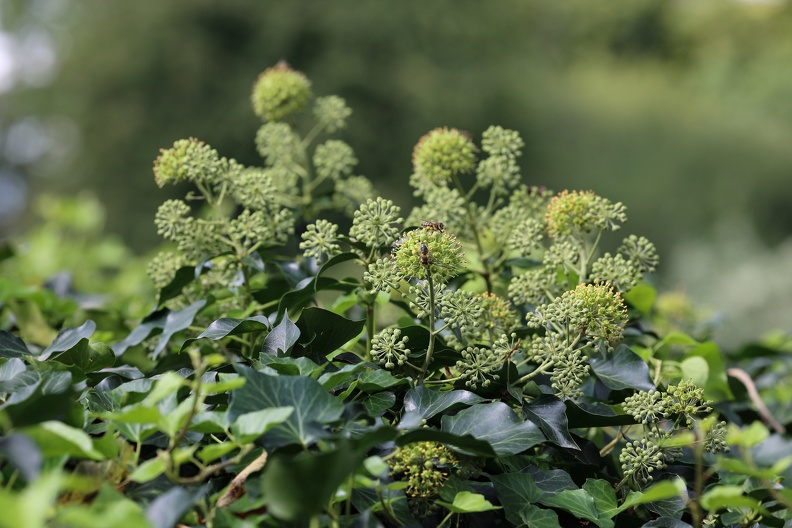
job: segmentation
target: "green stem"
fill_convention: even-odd
[[[418,376],[417,383],[418,386],[422,386],[433,355],[436,336],[434,329],[435,319],[435,293],[433,281],[430,271],[427,266],[426,274],[429,293],[429,343],[427,349],[427,354],[422,368]]]
[[[515,384],[520,384],[526,382],[536,376],[540,374],[546,373],[546,370],[554,364],[554,360],[550,359],[543,363],[533,371],[525,375],[516,381]]]
[[[375,329],[375,309],[373,302],[366,305],[366,344],[365,361],[371,361],[372,340]]]
[[[476,246],[484,271],[482,275],[485,281],[487,293],[493,290],[491,280],[492,271],[485,257],[483,247],[480,238],[477,221],[473,209],[473,203],[468,201],[465,208],[469,223],[473,233]],[[456,174],[453,174],[452,179],[461,196],[467,196]]]

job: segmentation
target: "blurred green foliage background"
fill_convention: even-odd
[[[256,75],[282,58],[309,77],[318,95],[340,94],[355,112],[343,135],[360,158],[359,171],[372,179],[381,193],[407,208],[412,202],[407,183],[412,147],[420,136],[438,125],[468,129],[477,139],[490,123],[518,130],[527,143],[521,164],[526,182],[555,189],[589,189],[628,206],[629,230],[654,240],[662,258],[660,279],[667,288],[680,288],[724,318],[723,338],[747,338],[772,328],[790,328],[785,314],[792,313],[792,243],[788,242],[792,220],[792,3],[712,0],[507,0],[487,3],[469,0],[377,2],[150,0],[111,3],[104,0],[5,0],[0,7],[2,29],[19,43],[16,81],[3,95],[0,117],[3,159],[0,173],[22,175],[30,204],[40,192],[72,194],[89,189],[106,208],[105,232],[116,235],[138,252],[148,252],[158,241],[152,221],[156,208],[170,193],[155,187],[150,169],[159,149],[192,135],[245,164],[260,163],[252,141],[259,122],[250,109],[249,94]],[[36,222],[28,205],[23,216],[0,215],[4,234],[20,233]],[[34,68],[33,60],[46,60],[50,49],[52,68]]]

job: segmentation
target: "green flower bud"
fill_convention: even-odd
[[[548,233],[552,239],[570,236],[578,236],[602,229],[617,230],[620,223],[626,221],[625,207],[620,203],[614,204],[590,191],[564,191],[551,199],[547,207],[546,220]]]
[[[313,257],[320,261],[324,258],[331,258],[340,253],[340,247],[337,243],[337,235],[338,225],[323,219],[319,219],[316,223],[308,225],[305,232],[301,235],[302,241],[299,246],[304,252],[303,254],[305,258],[309,258]]]
[[[409,340],[407,336],[401,337],[401,330],[397,328],[388,328],[373,336],[371,344],[372,348],[371,355],[373,359],[383,365],[388,369],[394,368],[397,364],[402,365],[407,359],[410,351],[406,344]]]
[[[415,146],[413,152],[413,165],[414,173],[435,185],[443,184],[454,175],[471,171],[475,166],[475,147],[468,134],[453,128],[437,128],[424,135]]]
[[[349,232],[350,238],[361,242],[370,247],[376,247],[387,246],[393,243],[399,236],[399,229],[396,225],[403,222],[403,218],[399,217],[400,208],[391,201],[377,196],[376,200],[369,200],[354,213],[353,224]]]
[[[265,121],[280,121],[294,113],[302,111],[305,107],[311,95],[310,82],[302,73],[293,70],[284,60],[264,71],[259,77],[254,86],[252,96],[252,102],[255,113]]]
[[[220,157],[217,151],[195,138],[177,140],[171,149],[160,149],[160,154],[154,162],[154,169],[155,181],[160,188],[167,184],[173,184],[185,181],[201,183],[216,184],[224,178],[229,170],[229,161]]]
[[[464,266],[461,246],[457,239],[447,231],[428,230],[420,228],[405,233],[395,245],[393,253],[397,269],[402,276],[423,279],[427,277],[427,273],[431,274],[437,283],[444,283],[461,272]],[[427,251],[422,251],[423,245]]]

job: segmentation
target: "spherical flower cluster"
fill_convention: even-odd
[[[576,400],[582,396],[582,391],[580,387],[589,375],[589,366],[581,350],[567,347],[560,347],[559,353],[555,356],[554,367],[551,376],[551,386],[556,396],[563,400]]]
[[[456,362],[456,367],[460,372],[460,379],[465,380],[465,385],[470,388],[485,387],[489,386],[492,380],[498,380],[499,376],[497,373],[501,368],[503,364],[503,357],[492,350],[486,347],[471,346],[461,351],[462,358]]]
[[[400,448],[388,461],[391,471],[391,475],[398,480],[406,481],[408,485],[404,493],[411,499],[427,499],[437,496],[439,490],[449,478],[458,462],[454,453],[442,444],[427,441],[409,444]]]
[[[397,225],[403,222],[403,218],[399,217],[400,208],[391,201],[377,196],[376,200],[369,200],[354,212],[353,223],[349,233],[350,238],[363,243],[368,247],[376,247],[387,246],[393,243],[399,236],[399,229]]]
[[[296,133],[292,130],[290,126],[284,123],[270,122],[272,123],[266,123],[260,127],[256,135],[255,141],[258,152],[264,159],[267,166],[291,167],[300,165],[301,148],[299,144],[300,140]]]
[[[501,157],[509,159],[513,159],[521,155],[521,148],[524,147],[524,143],[518,132],[514,130],[505,129],[499,126],[489,126],[482,135],[482,150],[493,156]]]
[[[388,328],[373,336],[371,346],[372,346],[371,355],[373,359],[381,364],[387,369],[392,369],[397,365],[402,366],[406,360],[410,351],[406,344],[409,340],[407,336],[401,337],[401,330],[397,328]]]
[[[716,423],[713,422],[712,424],[706,431],[704,443],[704,448],[707,452],[716,453],[721,452],[719,451],[729,452],[730,448],[725,439],[727,422],[723,421]]]
[[[475,152],[475,147],[468,134],[453,128],[437,128],[424,135],[414,147],[412,160],[414,173],[419,177],[429,181],[435,185],[443,184],[454,175],[471,171],[475,166],[476,161]]]
[[[526,256],[541,248],[541,243],[545,227],[542,222],[534,218],[529,217],[524,220],[512,230],[511,234],[507,241],[507,246],[518,254]]]
[[[377,259],[377,260],[369,265],[363,277],[364,283],[368,285],[370,293],[387,292],[391,289],[399,289],[401,278],[395,267],[395,261],[390,258]]]
[[[556,274],[554,270],[548,267],[543,267],[530,270],[513,278],[508,287],[508,295],[519,305],[525,305],[538,306],[561,293],[556,280]]]
[[[626,444],[619,457],[624,475],[633,486],[638,487],[644,486],[654,480],[652,473],[666,468],[665,457],[660,447],[649,440],[645,439],[639,441]]]
[[[461,330],[464,334],[469,329],[477,326],[483,313],[483,296],[467,290],[458,290],[450,291],[446,290],[439,297],[439,303],[441,316],[450,328],[455,328]]]
[[[263,211],[256,211],[252,212],[248,209],[244,209],[237,217],[230,221],[228,228],[228,237],[234,244],[233,248],[237,251],[239,257],[252,250],[261,246],[270,246],[285,243],[288,237],[293,231],[293,215],[291,211],[284,209],[272,215],[267,214]]]
[[[393,254],[398,272],[405,278],[415,278],[424,279],[430,274],[435,281],[444,283],[461,272],[464,267],[464,262],[460,244],[455,236],[446,231],[430,230],[420,228],[404,233],[394,246]]]
[[[349,176],[358,162],[353,150],[347,143],[339,140],[329,140],[324,143],[317,146],[314,152],[313,159],[314,168],[318,177],[323,179],[326,178],[336,181],[340,180],[342,177]]]
[[[658,264],[659,260],[655,246],[649,240],[644,237],[638,237],[635,235],[631,235],[625,238],[618,250],[618,253],[638,267],[641,273],[654,272]]]
[[[591,338],[596,342],[602,342],[610,344],[621,339],[628,316],[621,294],[608,285],[601,284],[580,284],[574,290],[568,291],[549,304],[543,305],[537,308],[535,313],[530,313],[527,317],[529,326],[537,327],[549,324],[561,327],[568,326]]]
[[[511,303],[502,297],[492,293],[481,293],[482,305],[481,326],[488,332],[499,334],[505,334],[510,332],[519,325],[519,317],[512,307]]]
[[[161,149],[160,154],[155,160],[153,169],[156,183],[160,188],[167,184],[173,184],[185,181],[200,183],[215,184],[225,177],[229,169],[229,162],[225,158],[221,158],[216,150],[194,138],[177,140],[170,149]]]
[[[552,198],[548,204],[545,218],[549,235],[553,238],[561,238],[567,236],[577,236],[602,229],[615,230],[619,228],[619,223],[626,221],[625,207],[620,203],[614,204],[590,191],[565,191]]]
[[[623,404],[623,408],[626,413],[632,415],[634,419],[640,423],[655,423],[660,421],[669,417],[669,399],[665,397],[665,394],[655,390],[648,391],[638,391],[630,397],[626,398]]]
[[[182,255],[171,252],[160,252],[150,261],[147,267],[147,273],[156,289],[161,289],[168,285],[174,278],[178,270],[183,266],[187,265],[187,263]]]
[[[688,427],[692,427],[692,417],[698,413],[712,412],[711,401],[703,399],[704,389],[696,386],[691,379],[686,380],[682,380],[676,385],[669,385],[666,392],[674,401],[668,406],[672,414],[684,416]]]
[[[419,225],[427,219],[442,218],[446,228],[456,233],[468,225],[467,216],[467,202],[457,189],[445,187],[433,187],[426,190],[423,196],[425,204],[414,208],[406,221],[406,225]]]
[[[348,107],[343,98],[336,96],[318,97],[315,101],[313,111],[313,116],[318,126],[323,128],[328,133],[333,133],[345,127],[347,118],[352,114],[352,110]]]
[[[302,111],[305,107],[311,95],[310,82],[303,74],[292,69],[284,60],[266,70],[260,75],[254,86],[252,96],[252,103],[255,114],[267,121],[279,121],[294,113]]]
[[[256,168],[249,168],[243,170],[231,183],[231,194],[235,201],[243,207],[256,210],[265,210],[275,205],[278,193],[272,179],[272,175],[270,171],[263,170]]]
[[[190,215],[191,209],[184,201],[176,199],[172,199],[164,202],[160,205],[155,215],[155,224],[157,228],[157,233],[167,240],[178,242],[183,238],[191,233],[194,220]]]
[[[612,285],[620,291],[625,292],[630,290],[638,284],[642,276],[641,272],[637,265],[626,259],[620,253],[614,256],[609,253],[606,253],[591,265],[590,279],[601,282],[606,282]]]
[[[316,258],[319,262],[324,258],[331,258],[340,252],[340,247],[337,242],[337,235],[338,226],[330,221],[320,219],[313,224],[309,224],[301,237],[303,241],[300,243],[299,247],[303,252],[304,258]]]

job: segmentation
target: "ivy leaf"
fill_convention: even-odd
[[[237,417],[232,426],[232,430],[237,438],[244,443],[249,442],[262,435],[275,426],[284,422],[294,411],[294,407],[276,407],[264,409],[243,414]]]
[[[597,427],[614,426],[636,424],[635,420],[631,415],[623,414],[617,414],[608,406],[600,404],[580,406],[568,400],[565,402],[566,410],[566,415],[569,422],[569,427],[574,428]]]
[[[565,490],[559,493],[552,495],[544,495],[537,501],[541,504],[550,507],[558,508],[567,511],[576,517],[585,519],[595,522],[602,528],[609,528],[613,526],[613,522],[606,518],[600,519],[592,496],[588,492],[583,489],[577,489],[573,490]]]
[[[10,396],[0,405],[0,409],[6,412],[14,425],[18,427],[35,424],[52,419],[62,419],[73,406],[72,393],[72,374],[67,371],[41,371],[25,370],[19,373],[12,379],[0,383],[0,392],[11,392]],[[12,362],[22,360],[12,359],[5,366]]]
[[[500,506],[495,506],[487,500],[483,495],[466,491],[460,491],[455,496],[452,503],[443,502],[438,500],[436,503],[454,513],[458,514],[484,512],[503,508]]]
[[[526,508],[534,503],[542,496],[542,491],[535,485],[532,475],[525,473],[506,473],[499,475],[494,475],[490,477],[500,502],[504,508],[507,519],[515,525],[519,525]]]
[[[561,447],[577,450],[581,450],[575,442],[568,431],[568,423],[566,415],[566,407],[563,401],[552,395],[543,395],[524,406],[524,410],[529,419],[537,424],[547,439]]]
[[[445,415],[442,420],[442,430],[452,433],[459,436],[470,435],[479,440],[487,441],[492,447],[498,456],[511,455],[519,453],[546,440],[534,422],[524,421],[519,417],[505,404],[500,402],[486,404],[477,404],[452,416]]]
[[[725,370],[724,362],[719,347],[713,342],[709,341],[700,344],[686,354],[686,358],[702,357],[707,363],[708,367],[707,378],[703,387],[705,397],[717,401],[731,400],[735,398],[729,387]]]
[[[94,448],[92,438],[81,429],[77,429],[59,421],[45,421],[24,430],[25,434],[37,443],[44,458],[57,457],[65,455],[96,460],[101,460],[105,458],[103,454]]]
[[[441,443],[458,452],[471,456],[487,457],[491,458],[497,456],[492,446],[488,442],[476,439],[469,435],[461,436],[447,432],[429,428],[420,427],[404,434],[396,439],[395,443],[399,446],[403,446],[415,442],[428,441]]]
[[[319,363],[329,354],[338,350],[341,346],[360,335],[365,324],[365,320],[354,321],[343,317],[330,311],[314,307],[303,310],[296,324],[301,333],[299,343],[304,349],[307,356]]]
[[[593,499],[596,508],[600,517],[611,518],[622,510],[619,509],[615,491],[612,485],[607,481],[600,479],[587,479],[582,488],[586,490]]]
[[[264,340],[262,351],[263,353],[275,355],[284,354],[288,352],[300,337],[300,330],[286,315],[270,332]]]
[[[5,330],[0,330],[0,357],[5,358],[16,358],[30,356],[31,353],[23,341],[18,337]]]
[[[23,434],[15,433],[0,439],[0,453],[4,456],[5,460],[17,469],[25,480],[30,483],[38,477],[41,471],[44,460],[41,450],[35,442],[29,437]]]
[[[47,359],[59,352],[64,352],[72,348],[78,344],[80,340],[89,338],[94,332],[96,328],[96,324],[91,320],[87,320],[84,324],[77,328],[70,328],[61,330],[53,342],[43,351],[39,357],[42,361]]]
[[[209,325],[206,330],[199,335],[196,339],[200,339],[205,338],[213,340],[218,340],[225,337],[260,331],[269,329],[270,325],[268,319],[264,316],[254,316],[245,319],[225,318],[218,319]]]
[[[266,444],[275,447],[294,444],[306,446],[312,443],[320,432],[318,425],[331,423],[339,419],[344,409],[342,403],[332,396],[315,380],[301,376],[270,376],[238,364],[234,368],[248,380],[244,386],[232,392],[229,413],[233,419],[247,413],[278,407],[293,407],[294,411],[287,420],[270,430],[265,436]]]
[[[591,369],[604,384],[611,389],[616,390],[626,389],[651,390],[656,388],[650,378],[648,366],[644,360],[636,354],[626,345],[622,344],[618,346],[612,354],[608,354],[607,358],[595,358],[590,361]]]
[[[157,345],[152,354],[154,358],[158,357],[165,348],[171,337],[178,332],[189,327],[197,314],[207,303],[207,299],[201,299],[181,310],[174,312],[170,312],[166,317],[160,338]]]
[[[194,504],[204,497],[208,489],[209,484],[196,488],[190,489],[178,486],[170,489],[153,500],[148,506],[145,513],[146,517],[155,528],[173,528],[185,513],[192,508]]]
[[[321,371],[324,369],[308,358],[304,357],[297,358],[285,357],[278,357],[274,355],[263,352],[260,355],[258,363],[255,364],[255,368],[260,371],[266,368],[269,368],[281,374],[288,375],[313,376],[315,372]]]
[[[578,489],[569,474],[561,469],[547,470],[542,470],[534,466],[528,468],[529,474],[533,477],[535,485],[543,492],[543,496],[553,496],[565,491]]]
[[[520,513],[520,521],[530,528],[560,528],[557,514],[551,510],[538,507],[532,504],[527,504]],[[518,525],[521,523],[514,523]]]
[[[103,343],[95,343],[91,344],[88,339],[82,338],[75,346],[64,352],[54,355],[52,358],[65,365],[75,367],[83,374],[95,372],[114,365],[116,358],[112,349],[107,345]]]
[[[417,414],[422,419],[429,419],[442,412],[457,406],[467,405],[468,406],[484,401],[483,398],[471,392],[463,390],[456,390],[448,392],[441,392],[429,389],[423,386],[418,386],[408,391],[404,397],[404,411]]]

